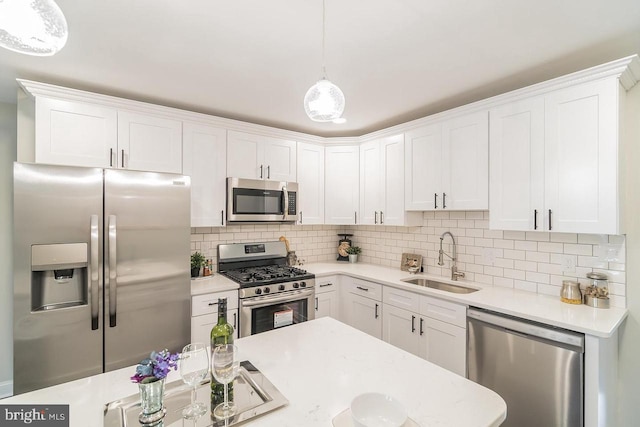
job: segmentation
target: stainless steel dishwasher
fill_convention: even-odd
[[[531,322],[485,310],[470,307],[467,312],[468,332],[468,375],[469,379],[497,392],[507,403],[507,416],[503,426],[525,427],[530,426],[571,427],[584,425],[583,397],[584,389],[584,335],[562,329]]]

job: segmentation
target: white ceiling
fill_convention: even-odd
[[[31,57],[0,49],[0,101],[16,102],[16,77],[36,80],[324,136],[356,136],[578,70],[640,52],[640,0],[327,0],[326,66],[328,76],[346,95],[345,124],[315,123],[307,118],[301,102],[307,90],[321,75],[322,0],[84,0],[56,0],[66,16],[71,31],[66,47],[54,57]]]

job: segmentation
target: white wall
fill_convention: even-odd
[[[13,338],[12,324],[13,278],[12,271],[13,267],[12,248],[13,182],[13,162],[16,158],[16,105],[12,104],[0,103],[0,398],[12,394],[13,362],[13,350],[12,346]]]
[[[628,133],[625,139],[625,169],[626,191],[623,196],[625,203],[625,217],[627,261],[627,306],[629,313],[627,320],[620,329],[619,342],[619,380],[620,426],[628,426],[639,425],[638,417],[640,410],[640,305],[640,259],[640,85],[636,85],[627,95],[627,114],[625,122],[625,126]]]

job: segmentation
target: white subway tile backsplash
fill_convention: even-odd
[[[524,231],[506,231],[506,229],[503,233],[504,237],[504,239],[519,240],[524,240],[526,236]]]
[[[526,253],[525,251],[517,250],[509,250],[505,249],[504,252],[504,258],[516,260],[525,260],[526,258]]]
[[[526,240],[531,241],[533,241],[548,242],[550,238],[549,235],[551,233],[545,232],[526,232]]]
[[[514,268],[518,270],[523,270],[529,272],[536,272],[537,270],[537,264],[536,262],[524,261],[516,260],[514,263]]]
[[[521,290],[532,292],[537,292],[537,284],[532,282],[528,282],[523,280],[514,280],[514,288]]]
[[[514,241],[514,246],[516,250],[529,251],[537,251],[537,247],[538,243],[533,241]]]
[[[472,220],[479,219],[484,219],[484,215],[483,212],[479,211],[466,211],[465,214],[466,219],[474,219]]]
[[[545,284],[550,282],[550,275],[546,273],[540,273],[531,271],[527,271],[526,276],[526,280],[532,282],[541,283]]]
[[[593,246],[585,244],[564,244],[564,254],[571,254],[588,256],[592,256],[593,252]]]
[[[548,253],[531,251],[527,251],[526,254],[526,260],[528,261],[532,261],[542,263],[549,263],[550,261],[550,254]]]
[[[510,278],[500,277],[494,277],[494,283],[493,281],[494,286],[497,286],[509,288],[514,288],[514,280]]]
[[[557,233],[553,232],[555,233],[550,233],[550,242],[567,243],[577,243],[577,234],[573,233]]]
[[[510,240],[506,240],[496,239],[494,241],[494,246],[495,248],[512,249],[514,248],[514,241]]]
[[[608,235],[607,235],[578,234],[578,243],[581,244],[588,244],[595,245],[608,243]]]
[[[538,245],[537,250],[541,252],[558,253],[563,253],[564,251],[564,247],[562,243],[550,242],[539,242]]]
[[[526,276],[526,272],[521,270],[507,269],[505,267],[504,272],[504,277],[509,278],[520,280],[525,280]]]

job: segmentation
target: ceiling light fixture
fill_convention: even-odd
[[[65,46],[68,35],[68,29],[66,20],[61,10],[54,0],[0,0],[0,46],[12,51],[29,55],[40,56],[50,56],[55,54]]]
[[[323,0],[323,10],[322,21],[323,25],[322,32],[322,79],[317,82],[308,90],[304,98],[304,105],[305,111],[311,120],[319,122],[329,122],[340,123],[335,121],[340,119],[344,111],[345,103],[345,98],[341,89],[326,78],[325,57],[325,0]]]

